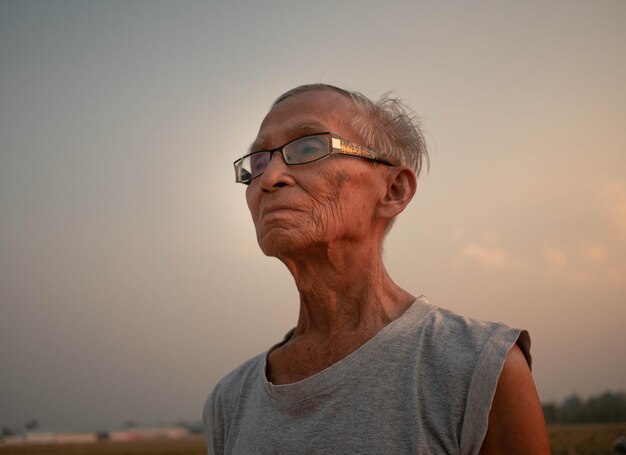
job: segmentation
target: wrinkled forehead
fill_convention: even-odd
[[[289,97],[273,107],[268,113],[261,124],[257,137],[253,143],[250,149],[267,149],[274,148],[301,136],[322,132],[333,132],[341,135],[349,139],[355,139],[350,124],[356,113],[354,104],[351,100],[336,92],[317,90],[297,94]]]

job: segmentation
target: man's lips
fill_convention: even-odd
[[[278,214],[284,212],[298,212],[303,210],[293,206],[271,206],[273,207],[264,208],[261,213],[261,218],[263,218],[269,215]]]

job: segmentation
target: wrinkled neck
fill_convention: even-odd
[[[300,310],[295,335],[307,334],[330,338],[337,334],[353,331],[368,333],[375,333],[390,322],[400,316],[415,298],[392,281],[384,267],[380,245],[361,243],[347,246],[318,246],[304,253],[280,258],[287,266],[294,277],[300,296]]]

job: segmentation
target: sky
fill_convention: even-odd
[[[46,428],[101,428],[132,420],[145,424],[200,419],[203,402],[219,379],[245,360],[270,348],[297,322],[298,297],[291,275],[281,263],[260,253],[244,197],[245,187],[235,183],[232,162],[245,153],[272,101],[284,91],[303,83],[324,82],[359,91],[374,99],[391,90],[419,114],[430,153],[431,169],[420,177],[418,193],[386,239],[384,258],[391,277],[411,294],[427,296],[432,303],[473,318],[498,321],[529,330],[532,340],[533,374],[542,401],[626,389],[626,63],[626,2],[622,1],[344,1],[109,1],[105,2],[0,0],[0,425],[19,426],[34,417]]]

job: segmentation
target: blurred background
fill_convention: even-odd
[[[626,68],[626,1],[577,1],[319,1],[310,3],[286,1],[0,1],[0,425],[18,426],[32,419],[50,429],[97,429],[132,421],[147,425],[200,418],[203,401],[222,376],[248,358],[267,349],[295,324],[299,300],[290,275],[281,263],[260,253],[244,198],[244,186],[235,184],[232,161],[245,153],[273,99],[300,83],[324,82],[359,91],[374,99],[390,89],[420,115],[431,154],[431,171],[422,175],[417,196],[387,238],[385,259],[392,278],[415,295],[425,294],[435,304],[474,318],[502,321],[531,331],[534,376],[542,401],[559,401],[574,393],[584,398],[610,390],[626,390]]]

